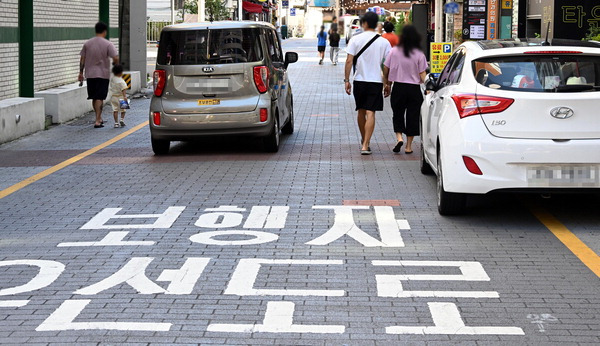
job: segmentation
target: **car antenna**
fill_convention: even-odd
[[[545,37],[544,41],[542,41],[541,45],[544,46],[549,46],[551,45],[549,41],[548,40],[549,33],[550,29],[550,24],[551,24],[550,20],[547,24],[547,28]]]

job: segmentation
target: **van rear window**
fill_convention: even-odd
[[[522,56],[498,57],[477,60],[473,62],[473,69],[477,82],[489,88],[507,90],[529,92],[577,92],[600,91],[600,57],[593,56],[553,55],[526,55]]]
[[[242,29],[224,29],[173,31],[162,31],[157,58],[157,65],[189,65],[222,64],[240,63],[261,61],[263,57],[259,37],[259,29],[246,28]]]

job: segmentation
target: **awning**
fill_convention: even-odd
[[[258,4],[252,3],[248,1],[243,1],[242,5],[244,10],[249,13],[262,13],[263,11],[263,6]]]

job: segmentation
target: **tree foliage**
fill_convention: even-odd
[[[225,1],[221,0],[205,0],[205,11],[206,19],[210,21],[215,21],[224,20],[228,18],[229,14],[227,10],[225,5]],[[183,10],[185,14],[198,14],[198,0],[185,0]]]
[[[588,40],[600,41],[600,27],[596,26],[591,26],[585,38],[585,40],[590,41]]]
[[[394,30],[397,35],[400,35],[404,26],[406,23],[406,19],[404,13],[400,13],[397,18],[395,25],[395,30]]]
[[[205,7],[207,19],[210,21],[218,21],[227,19],[229,13],[228,12],[225,6],[225,2],[222,0],[205,0]]]

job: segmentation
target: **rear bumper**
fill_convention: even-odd
[[[152,138],[160,140],[179,141],[188,141],[213,136],[265,136],[270,133],[271,127],[266,125],[261,127],[228,129],[206,130],[174,130],[155,127],[151,126],[150,130]]]
[[[452,129],[444,129],[443,133],[449,133],[454,135],[440,137],[441,142],[444,177],[444,187],[448,192],[482,194],[497,191],[541,192],[574,191],[588,192],[594,190],[600,192],[600,186],[574,186],[569,184],[562,186],[540,186],[529,182],[527,175],[528,168],[533,166],[588,165],[600,166],[600,139],[582,140],[574,140],[563,142],[556,142],[551,140],[506,139],[492,136],[487,130],[480,119],[463,119],[460,126],[456,126]],[[463,162],[463,155],[473,158],[484,174],[478,175],[470,173]]]
[[[251,136],[265,136],[269,134],[272,128],[273,121],[270,102],[261,102],[255,110],[247,112],[229,113],[193,114],[165,114],[160,106],[160,100],[153,99],[149,112],[151,134],[154,139],[178,141],[191,140],[203,137],[212,136],[244,135]],[[266,108],[268,113],[268,119],[264,122],[260,121],[260,108]],[[161,121],[159,126],[154,123],[153,112],[160,112]]]

